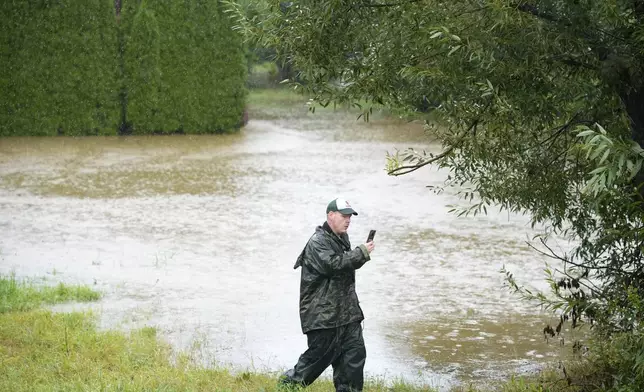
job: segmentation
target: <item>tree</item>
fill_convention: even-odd
[[[644,265],[641,253],[644,230],[641,193],[644,132],[644,0],[306,0],[289,2],[255,2],[257,16],[248,19],[234,2],[228,3],[247,37],[262,45],[274,48],[281,58],[288,59],[299,72],[302,85],[321,105],[336,102],[356,104],[360,100],[401,108],[424,117],[428,111],[438,122],[428,122],[444,145],[439,155],[408,150],[389,155],[387,169],[392,176],[409,173],[431,163],[450,170],[446,186],[460,186],[465,197],[478,200],[464,213],[485,213],[490,205],[531,214],[533,223],[548,223],[548,231],[566,235],[578,244],[571,254],[551,253],[544,239],[541,251],[562,262],[550,278],[555,298],[523,290],[508,272],[510,286],[575,320],[591,320],[603,336],[637,329],[642,318],[634,309],[633,300],[644,296]]]

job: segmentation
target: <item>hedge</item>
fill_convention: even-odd
[[[238,126],[244,110],[246,92],[244,88],[246,77],[245,57],[240,37],[233,32],[230,20],[223,15],[223,7],[216,1],[209,0],[177,1],[152,1],[141,0],[126,2],[123,11],[125,38],[125,72],[128,76],[127,89],[127,117],[134,133],[166,132],[206,133],[223,131]]]
[[[246,63],[241,39],[231,28],[231,21],[223,14],[223,6],[214,0],[122,0],[122,8],[118,16],[112,0],[5,0],[0,7],[4,24],[0,37],[3,50],[0,59],[0,87],[3,93],[0,99],[0,136],[19,135],[89,135],[125,133],[208,133],[228,131],[241,125],[246,95]]]
[[[112,134],[117,132],[119,116],[117,88],[119,84],[119,72],[117,58],[117,41],[113,2],[108,0],[2,0],[0,10],[3,26],[0,30],[0,43],[2,50],[0,57],[0,135],[77,135]]]

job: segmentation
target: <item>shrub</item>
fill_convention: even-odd
[[[118,80],[117,39],[113,4],[112,0],[39,0],[31,1],[7,0],[0,3],[0,16],[4,22],[0,34],[0,44],[4,49],[0,61],[0,86],[2,93],[0,100],[0,136],[23,135],[91,135],[116,133],[119,113],[117,92]]]

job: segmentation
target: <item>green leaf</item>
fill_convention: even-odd
[[[618,163],[618,171],[620,171],[621,172],[623,168],[626,161],[626,159],[625,155],[620,155]]]
[[[597,134],[587,142],[587,144],[592,145],[601,140],[602,136],[601,134]]]
[[[631,144],[631,151],[636,154],[639,155],[641,155],[644,151],[638,143],[634,141],[632,141]]]
[[[596,168],[589,173],[589,175],[593,175],[598,174],[603,172],[608,168],[605,166],[601,166]]]
[[[638,159],[636,163],[634,168],[634,172],[633,177],[638,174],[641,170],[643,161],[642,159]]]
[[[595,124],[598,129],[600,130],[601,134],[606,135],[607,133],[605,129],[599,124],[597,124],[599,123]]]
[[[599,144],[595,149],[591,155],[590,158],[591,160],[595,160],[601,153],[603,150],[607,149],[608,146],[605,144]]]
[[[582,138],[590,135],[594,135],[596,132],[593,130],[588,129],[588,130],[583,131],[577,134],[576,136],[580,138]]]
[[[612,170],[609,170],[607,173],[608,177],[607,180],[607,184],[611,187],[614,183],[616,177],[616,173]]]
[[[602,164],[608,157],[610,153],[610,148],[607,148],[605,152],[599,162],[599,164]]]

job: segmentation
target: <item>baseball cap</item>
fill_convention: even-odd
[[[350,214],[355,215],[359,214],[353,209],[348,201],[342,198],[338,197],[330,202],[327,206],[326,210],[327,214],[330,212],[340,212],[341,214],[348,215]]]

